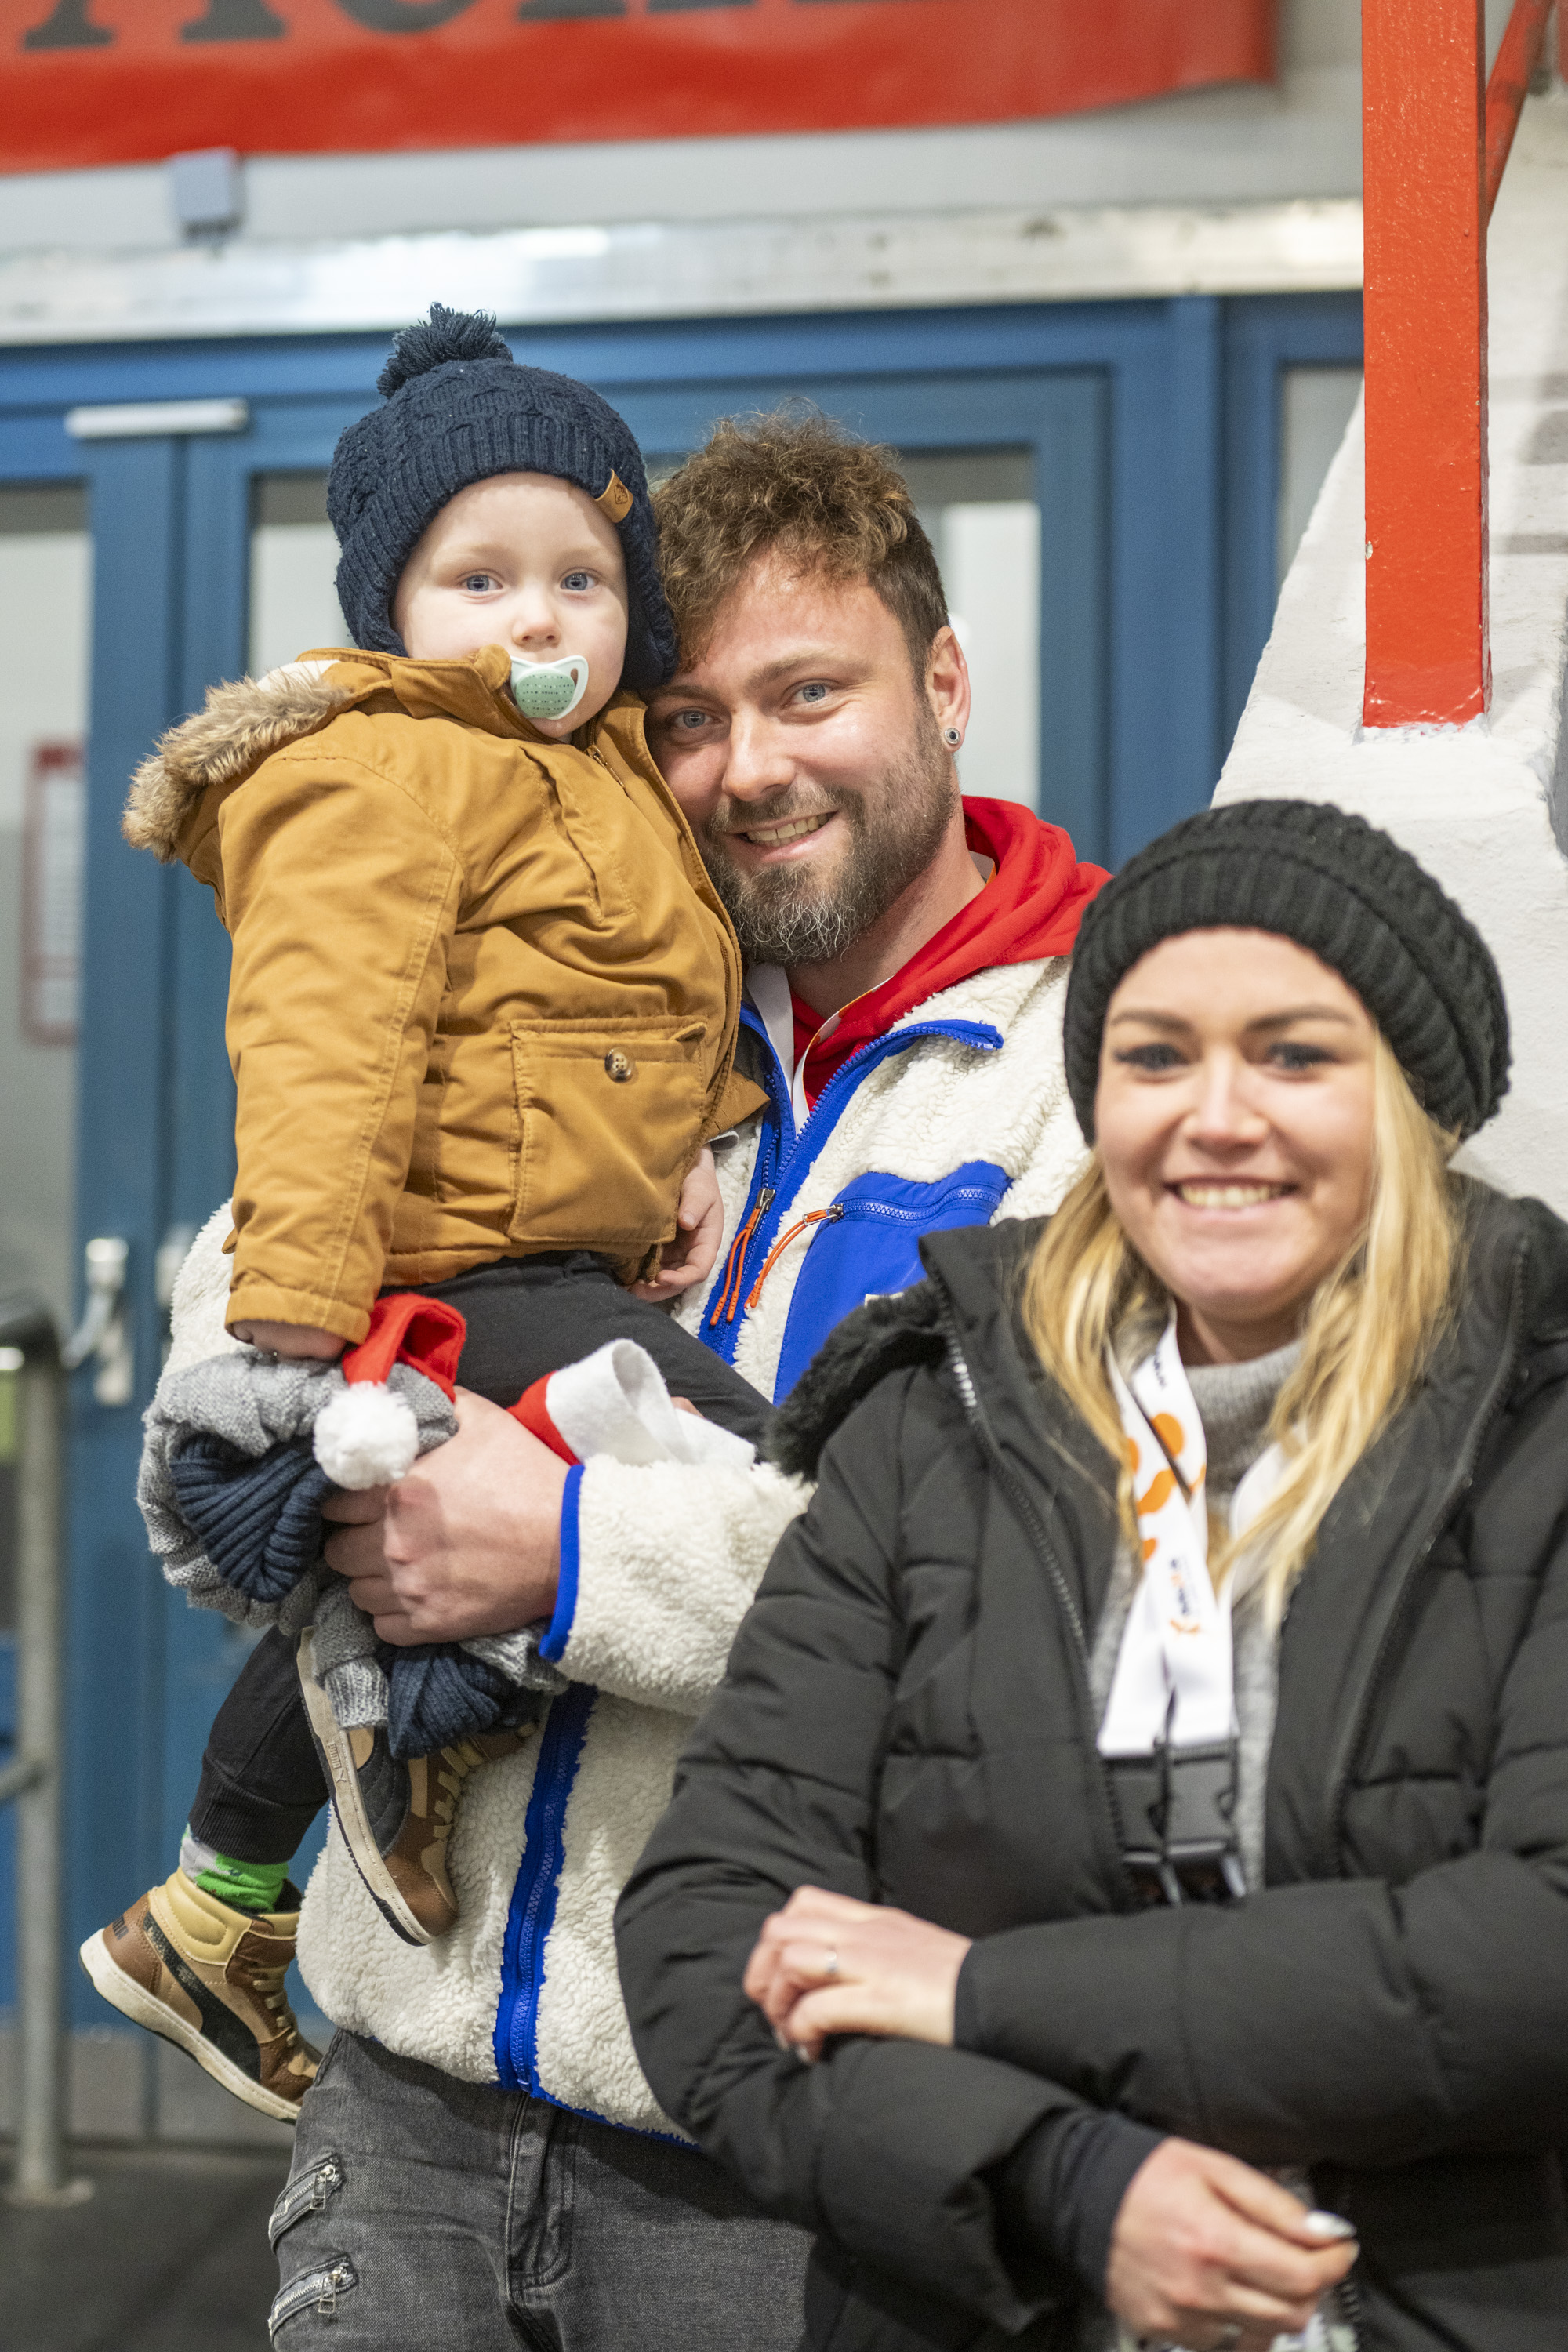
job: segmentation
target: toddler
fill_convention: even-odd
[[[321,1562],[321,1501],[331,1486],[381,1484],[453,1432],[455,1381],[510,1408],[565,1453],[544,1399],[548,1375],[596,1351],[602,1391],[572,1389],[578,1449],[640,1415],[653,1450],[759,1438],[766,1405],[659,1307],[713,1265],[721,1222],[707,1141],[762,1099],[731,1068],[742,979],[735,937],[644,740],[642,695],[668,679],[676,657],[642,461],[626,424],[587,386],[514,363],[491,319],[434,309],[398,340],[379,384],[385,403],[342,435],[329,483],[341,604],[357,649],[312,655],[263,680],[217,688],[137,773],[125,833],[209,884],[234,945],[226,1032],[238,1097],[226,1353],[169,1362],[149,1416],[141,1496],[155,1550],[192,1598],[266,1630],[215,1722],[177,1871],[81,1948],[98,1990],[265,2113],[292,2118],[315,2068],[282,1993],[299,1911],[287,1864],[325,1797],[382,1916],[407,1941],[432,1941],[457,1917],[444,1850],[463,1776],[528,1736],[561,1681],[529,1633],[417,1651],[387,1649]],[[680,1433],[659,1374],[717,1428]]]

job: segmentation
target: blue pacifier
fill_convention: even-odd
[[[522,715],[532,721],[557,721],[568,716],[580,704],[588,688],[590,664],[585,656],[568,655],[548,663],[537,663],[514,656],[511,659],[511,692],[517,707]]]

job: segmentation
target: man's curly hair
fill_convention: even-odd
[[[683,664],[701,657],[721,607],[758,557],[776,551],[788,563],[838,582],[865,579],[897,619],[904,634],[917,677],[923,679],[933,639],[950,618],[936,559],[890,450],[859,440],[828,416],[804,403],[715,424],[709,441],[655,492],[662,580],[678,626]]]

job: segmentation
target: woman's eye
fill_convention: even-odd
[[[1125,1066],[1149,1074],[1159,1074],[1182,1066],[1183,1058],[1175,1046],[1163,1041],[1117,1050],[1113,1058]]]
[[[586,593],[595,583],[595,575],[589,571],[574,571],[563,576],[561,584],[563,589],[570,593]]]
[[[1331,1057],[1322,1047],[1300,1042],[1279,1040],[1271,1048],[1269,1057],[1275,1066],[1289,1071],[1302,1071],[1329,1063]]]

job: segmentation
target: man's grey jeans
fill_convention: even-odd
[[[563,2112],[525,2095],[460,2082],[349,2033],[336,2034],[302,2107],[289,2180],[270,2226],[282,2283],[269,2322],[278,2352],[795,2352],[801,2340],[804,2273],[810,2242],[801,2231],[761,2215],[741,2189],[700,2153]]]

